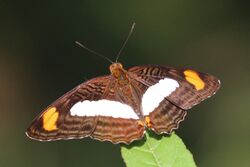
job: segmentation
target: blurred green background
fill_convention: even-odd
[[[190,110],[188,116],[176,132],[183,140],[192,153],[197,164],[202,167],[234,167],[250,167],[250,73],[250,4],[246,1],[218,0],[202,1],[195,0],[163,1],[86,1],[82,0],[68,1],[57,1],[53,0],[35,1],[28,0],[24,1],[13,1],[1,0],[0,5],[0,108],[0,167],[7,167],[17,166],[22,167],[42,167],[46,166],[61,167],[68,167],[125,166],[120,155],[120,147],[107,142],[99,142],[88,139],[42,143],[28,139],[25,135],[25,130],[31,121],[43,108],[78,84],[93,77],[108,74],[109,62],[96,56],[77,46],[74,41],[79,40],[90,48],[102,53],[113,60],[125,39],[132,23],[136,21],[136,28],[121,56],[120,60],[126,68],[137,65],[150,64],[159,64],[176,67],[190,67],[213,74],[221,79],[222,86],[219,92],[213,97]]]

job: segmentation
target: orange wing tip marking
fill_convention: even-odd
[[[52,108],[48,108],[45,112],[42,117],[43,119],[43,128],[48,131],[56,130],[58,129],[56,125],[56,122],[59,116],[59,112],[57,112],[56,107],[50,107]]]
[[[184,72],[185,78],[188,82],[195,86],[196,90],[202,90],[205,86],[205,84],[203,80],[199,77],[198,73],[192,70],[185,70]]]
[[[148,128],[151,128],[152,126],[152,124],[150,119],[147,115],[145,118],[145,122]]]

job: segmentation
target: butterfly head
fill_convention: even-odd
[[[125,81],[129,80],[128,79],[127,77],[127,73],[125,69],[124,69],[122,64],[120,63],[112,63],[109,68],[112,76],[113,76],[117,79],[122,82]]]
[[[115,62],[117,63],[112,63],[109,68],[111,73],[116,70],[123,69],[123,65],[121,63]]]

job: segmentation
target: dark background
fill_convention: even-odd
[[[219,92],[213,97],[190,110],[188,116],[176,132],[183,140],[193,154],[198,166],[205,167],[237,166],[248,167],[250,163],[250,103],[250,72],[250,5],[245,1],[219,0],[201,1],[196,0],[160,1],[86,1],[82,0],[68,1],[45,0],[41,1],[13,1],[1,0],[0,5],[0,135],[0,167],[20,166],[29,167],[38,167],[51,166],[55,167],[104,166],[125,166],[120,155],[120,147],[107,142],[99,142],[88,139],[42,143],[28,139],[25,135],[25,131],[30,122],[43,108],[78,84],[93,77],[108,74],[109,62],[90,53],[74,44],[74,40],[79,40],[90,48],[102,53],[113,60],[125,39],[132,23],[136,21],[136,28],[121,56],[120,60],[126,68],[137,65],[150,64],[159,64],[176,67],[190,67],[213,74],[221,79],[222,86]]]

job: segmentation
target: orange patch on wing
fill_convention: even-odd
[[[205,87],[205,83],[204,82],[195,71],[191,70],[185,70],[184,72],[185,78],[188,82],[195,86],[196,90],[201,90]]]
[[[48,108],[45,112],[42,117],[43,119],[43,128],[48,131],[56,130],[58,129],[56,125],[56,122],[59,116],[59,112],[57,112],[56,107],[50,107],[52,108]]]
[[[145,122],[147,126],[147,127],[151,128],[152,126],[150,118],[147,116],[145,118]]]

